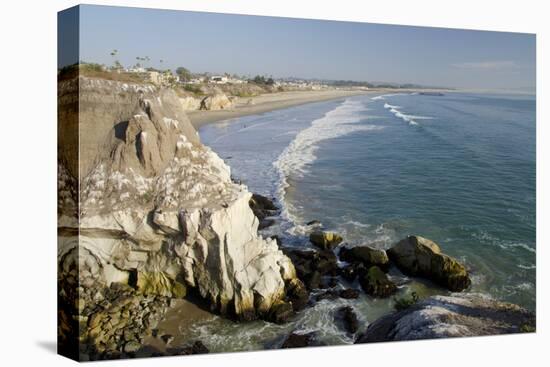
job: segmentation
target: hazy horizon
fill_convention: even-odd
[[[209,72],[245,75],[269,75],[276,78],[293,77],[312,79],[346,80],[439,86],[463,89],[481,89],[534,90],[536,83],[536,38],[534,34],[483,31],[302,19],[121,7],[80,5],[80,60],[111,65],[117,60],[127,67],[137,63],[136,57],[148,56],[150,60],[146,66],[173,70],[181,65],[196,73]],[[58,59],[58,66],[71,65],[71,53],[61,50]],[[115,58],[109,54],[113,49],[119,50]],[[61,41],[69,35],[59,35]]]

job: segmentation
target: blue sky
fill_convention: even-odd
[[[135,64],[137,56],[150,56],[150,66],[174,69],[178,66],[184,66],[194,72],[225,72],[250,75],[261,74],[277,77],[294,77],[414,83],[462,88],[500,89],[533,88],[535,84],[535,35],[524,34],[385,25],[362,23],[310,20],[132,8],[96,6],[82,6],[80,10],[80,60],[110,64],[115,60],[108,54],[114,49],[118,50],[117,59],[126,66]]]

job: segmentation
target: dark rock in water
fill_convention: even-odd
[[[281,348],[285,349],[290,348],[297,348],[310,346],[312,342],[314,337],[314,333],[300,334],[293,332],[287,338],[283,343],[281,347]]]
[[[259,224],[258,226],[258,230],[261,230],[271,226],[275,224],[276,221],[273,219],[261,219]]]
[[[315,289],[317,289],[321,287],[321,280],[322,274],[318,271],[316,270],[311,273],[312,274],[306,275],[304,280],[306,285],[310,290]]]
[[[345,279],[350,282],[353,282],[356,278],[361,277],[366,274],[368,269],[367,268],[363,263],[353,263],[339,269],[339,275],[341,276]]]
[[[209,349],[200,341],[196,341],[192,346],[191,348],[192,354],[205,354],[209,353]]]
[[[169,334],[164,334],[166,335],[162,335],[161,338],[164,342],[167,345],[171,343],[174,340],[174,336]]]
[[[175,348],[171,348],[167,349],[165,353],[163,355],[173,356],[180,355],[188,355],[201,354],[205,354],[209,353],[209,351],[207,347],[200,341],[196,341],[196,342],[191,345],[192,346],[187,346]]]
[[[270,238],[275,240],[278,246],[281,246],[282,244],[282,242],[279,236],[277,235],[272,235]]]
[[[287,302],[281,301],[276,301],[272,306],[267,316],[267,320],[275,323],[280,324],[287,322],[294,314],[293,308],[291,304]]]
[[[351,306],[345,306],[338,309],[336,313],[336,320],[339,321],[341,320],[346,331],[352,334],[356,333],[358,329],[358,321],[357,316],[354,310]]]
[[[387,251],[389,258],[395,263],[397,267],[405,273],[411,275],[424,277],[447,288],[452,291],[461,291],[469,287],[471,283],[469,275],[465,267],[455,259],[442,253],[440,247],[434,242],[419,236],[409,236]]]
[[[326,277],[321,279],[321,282],[319,287],[322,289],[332,288],[336,286],[338,283],[338,279],[335,277],[330,277],[326,278]]]
[[[367,273],[360,277],[359,281],[361,286],[366,293],[372,296],[381,297],[387,297],[394,293],[397,289],[396,286],[380,268],[376,266],[372,266],[372,267],[368,269]]]
[[[340,249],[339,258],[342,260],[351,263],[363,263],[367,268],[371,266],[375,265],[385,270],[389,265],[389,259],[385,251],[380,249],[376,249],[368,246],[357,246],[350,248],[344,247]]]
[[[326,300],[324,299],[330,300],[334,300],[338,298],[349,299],[356,299],[358,298],[360,293],[358,290],[349,288],[350,289],[344,289],[338,290],[330,289],[317,295],[315,299],[317,301]]]
[[[309,293],[306,288],[306,287],[301,280],[295,278],[288,283],[286,287],[287,291],[287,299],[292,305],[293,310],[296,312],[304,309],[307,304],[309,300]]]
[[[332,251],[319,251],[314,259],[314,263],[315,269],[319,271],[322,275],[329,275],[333,276],[338,274],[338,266],[336,257]]]
[[[517,305],[496,301],[486,297],[475,294],[455,294],[451,296],[434,296],[419,302],[402,311],[392,313],[381,318],[370,324],[365,333],[358,338],[357,343],[377,342],[472,336],[478,336],[517,333],[529,331],[535,331],[535,314]]]
[[[259,224],[258,229],[261,230],[266,228],[275,224],[275,220],[266,218],[277,215],[279,213],[279,209],[277,208],[272,200],[264,196],[257,194],[253,194],[249,201],[249,205],[252,210],[254,214],[259,220]]]
[[[349,299],[357,299],[359,296],[360,292],[356,289],[349,288],[347,289],[343,289],[339,291],[339,296],[340,298]]]
[[[334,248],[343,241],[343,238],[337,234],[332,232],[328,232],[317,230],[310,234],[309,238],[311,243],[320,248],[324,250],[329,250]]]
[[[320,287],[322,276],[328,275],[333,276],[337,275],[339,271],[336,257],[332,251],[320,251],[288,249],[283,249],[284,253],[290,258],[297,272],[298,277],[305,283],[308,289],[315,289]]]
[[[318,220],[314,220],[307,222],[306,225],[309,226],[317,225],[321,225],[321,222]]]
[[[280,211],[274,203],[273,200],[261,195],[257,194],[253,194],[249,201],[249,205],[258,219],[262,220],[269,216],[275,215]]]
[[[274,204],[274,200],[261,195],[257,194],[254,193],[252,196],[251,201],[255,208],[259,208],[265,210],[270,210],[274,211],[278,210],[277,206]]]

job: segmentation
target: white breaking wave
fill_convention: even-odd
[[[402,107],[385,103],[383,108],[387,109],[397,117],[403,120],[411,125],[418,125],[418,123],[414,120],[427,120],[432,119],[434,118],[426,116],[410,115],[402,113],[399,109]]]
[[[397,109],[401,108],[400,106],[390,105],[392,104],[385,103],[384,106],[385,109]]]
[[[284,150],[273,164],[279,172],[280,179],[277,192],[280,202],[284,204],[282,214],[283,217],[296,225],[298,222],[297,217],[290,212],[296,212],[291,205],[285,201],[286,190],[289,186],[288,177],[302,177],[307,171],[307,166],[314,162],[317,158],[315,154],[319,143],[322,141],[335,138],[358,131],[365,131],[382,129],[382,127],[373,125],[357,124],[362,118],[359,113],[367,110],[362,102],[347,99],[335,109],[328,112],[322,117],[312,122],[310,126],[297,134],[295,138]]]

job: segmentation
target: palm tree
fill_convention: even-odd
[[[113,68],[117,70],[123,69],[122,68],[122,64],[116,59],[117,53],[118,55],[118,51],[117,49],[113,49],[110,53],[110,54],[113,59]]]

